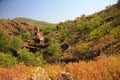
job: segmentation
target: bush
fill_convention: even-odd
[[[109,33],[112,29],[111,22],[110,22],[108,23],[107,23],[103,25],[102,25],[99,27],[91,31],[89,35],[90,37],[90,39],[95,39],[106,35],[109,34]]]
[[[0,53],[0,67],[4,67],[15,66],[17,63],[17,59],[13,56],[10,54]]]
[[[23,42],[21,38],[20,37],[16,37],[12,39],[11,46],[13,50],[18,51],[20,48],[21,50],[22,45],[23,47]]]
[[[88,52],[93,44],[93,42],[89,42],[85,43],[81,43],[76,46],[75,49],[77,49],[79,52],[84,53]]]
[[[36,54],[36,56],[31,52],[29,52],[29,50],[25,48],[23,48],[20,53],[20,60],[24,62],[27,66],[41,66],[42,64],[42,59],[41,55],[37,56]]]
[[[117,27],[111,30],[111,32],[109,34],[115,38],[119,38],[120,34],[120,26]]]
[[[56,28],[56,26],[40,26],[42,25],[39,26],[42,32],[45,33],[52,31],[54,31]]]
[[[7,36],[3,31],[0,31],[0,51],[3,52],[8,52],[10,48],[10,44],[11,40],[8,34]]]
[[[59,40],[62,41],[63,41],[68,37],[69,33],[68,31],[63,29],[62,31],[61,29],[61,32],[59,36]]]
[[[32,39],[32,34],[28,32],[27,33],[23,32],[25,33],[21,33],[21,38],[22,36],[23,41],[27,41]]]
[[[87,22],[87,26],[91,28],[92,29],[93,29],[100,26],[100,25],[103,21],[101,17],[97,14],[95,14],[94,13],[93,18],[89,19],[91,20]]]
[[[47,49],[47,52],[49,55],[59,57],[60,56],[62,51],[59,43],[53,43],[55,44],[51,44]]]
[[[39,52],[39,51],[35,53],[35,56],[38,61],[41,62],[41,65],[46,64],[46,62],[43,57],[43,52]]]

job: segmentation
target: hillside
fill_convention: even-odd
[[[9,80],[38,80],[42,78],[44,80],[81,80],[119,80],[120,78],[120,67],[119,69],[120,64],[119,59],[120,61],[120,3],[115,4],[110,6],[107,6],[106,9],[88,16],[87,16],[83,14],[82,16],[78,17],[74,20],[71,21],[61,22],[58,24],[52,24],[42,21],[38,21],[30,19],[24,18],[20,18],[20,17],[13,19],[1,19],[0,22],[0,79],[4,80],[8,79]]]
[[[88,16],[82,15],[81,17],[77,17],[74,21],[68,21],[59,23],[56,27],[56,29],[55,31],[51,31],[50,37],[48,36],[49,38],[53,38],[51,42],[51,45],[55,43],[56,41],[57,45],[59,43],[62,50],[62,54],[60,55],[61,57],[61,61],[66,62],[72,61],[86,60],[90,60],[95,58],[99,56],[99,57],[103,55],[107,55],[107,56],[115,54],[119,54],[120,52],[120,9],[119,4],[117,4],[110,6],[106,7],[106,9]]]
[[[70,45],[70,46],[74,46],[70,49],[72,49],[72,54],[76,56],[77,54],[79,57],[79,58],[84,59],[80,57],[82,56],[82,55],[86,57],[83,58],[93,58],[102,54],[103,53],[109,55],[117,53],[119,53],[120,49],[119,47],[120,47],[120,31],[120,9],[118,5],[114,5],[107,8],[107,9],[95,14],[88,16],[83,15],[81,18],[78,18],[74,21],[66,22],[65,25],[66,26],[69,28],[65,29],[69,31],[68,38],[69,39],[68,42]],[[71,29],[72,27],[72,31]],[[77,28],[74,28],[75,27]]]
[[[54,25],[54,24],[43,21],[39,21],[31,19],[20,17],[16,17],[18,18],[14,18],[13,21],[24,23],[28,23],[33,26],[34,26],[37,25],[35,26],[40,25],[49,26],[50,25]]]
[[[6,33],[10,35],[18,35],[21,31],[25,32],[29,32],[33,33],[34,32],[34,28],[37,26],[51,26],[55,24],[51,24],[43,21],[38,21],[26,18],[19,18],[21,17],[13,19],[9,20],[11,19],[5,20],[7,19],[1,19],[0,22],[0,30],[2,30]]]
[[[31,19],[23,18],[17,18],[10,20],[11,19],[6,20],[2,19],[1,21],[0,19],[0,25],[1,35],[5,34],[6,35],[10,37],[11,42],[9,43],[6,42],[6,44],[10,44],[10,46],[8,46],[8,50],[4,51],[4,49],[2,46],[5,44],[1,44],[1,46],[3,49],[0,49],[3,52],[9,52],[16,56],[20,56],[19,50],[25,48],[27,48],[32,54],[38,53],[43,56],[44,60],[48,62],[59,62],[57,61],[67,62],[83,60],[90,60],[96,58],[96,57],[104,55],[104,54],[108,56],[114,54],[119,54],[120,52],[120,11],[119,4],[117,4],[110,6],[106,7],[106,9],[88,16],[82,15],[81,17],[77,17],[74,21],[70,21],[62,22],[56,25],[45,22],[36,21]],[[11,44],[14,39],[17,40],[16,38],[19,38],[19,40],[14,42],[15,45]],[[18,46],[18,50],[13,48],[17,46]],[[21,43],[20,45],[18,41],[22,42]],[[13,40],[12,38],[13,36]]]

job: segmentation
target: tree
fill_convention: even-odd
[[[23,40],[23,41],[27,41],[32,39],[33,36],[32,35],[30,32],[26,32],[26,34],[24,31],[22,34],[21,32],[21,36]]]
[[[37,53],[36,54],[36,55],[31,52],[29,52],[29,50],[25,48],[21,49],[20,53],[20,57],[19,55],[21,61],[22,61],[28,66],[41,66],[43,61],[42,55]]]
[[[95,14],[91,17],[94,17],[90,19],[91,20],[86,23],[88,25],[86,26],[90,28],[93,29],[100,26],[101,23],[102,25],[103,19],[101,18],[102,17],[97,14]]]
[[[23,45],[23,42],[21,38],[20,37],[17,37],[13,38],[11,43],[11,47],[13,51],[14,56],[17,56],[18,54],[18,50],[20,50]]]
[[[9,52],[11,39],[10,39],[9,35],[6,34],[2,31],[0,31],[0,51],[3,52]]]
[[[62,51],[59,43],[53,43],[55,44],[51,44],[47,49],[47,52],[49,55],[59,57],[60,56]]]
[[[16,58],[10,54],[6,54],[8,53],[4,54],[6,53],[0,53],[0,67],[6,67],[11,66],[15,66],[17,63],[18,62]]]

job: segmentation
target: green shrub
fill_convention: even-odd
[[[69,33],[67,30],[62,29],[60,35],[59,36],[59,40],[62,41],[66,39],[68,37]]]
[[[99,15],[95,14],[94,13],[93,18],[89,19],[91,20],[86,23],[89,28],[90,26],[91,30],[93,27],[93,29],[100,26],[100,25],[103,21],[101,17]]]
[[[44,33],[52,31],[56,29],[56,26],[39,26],[42,32]]]
[[[21,50],[22,45],[23,47],[23,42],[21,38],[20,37],[16,37],[12,39],[11,46],[13,50],[18,51],[20,48]]]
[[[88,52],[93,44],[93,42],[88,42],[86,43],[81,43],[76,46],[75,49],[82,53],[84,53]]]
[[[4,67],[15,66],[17,63],[17,59],[13,56],[10,54],[0,53],[0,67]]]
[[[23,48],[20,53],[20,60],[24,62],[27,66],[38,66],[42,65],[42,56],[40,54],[39,57],[37,53],[36,55],[31,52],[29,52],[29,50],[25,48]]]
[[[32,39],[33,36],[32,35],[30,32],[25,32],[27,33],[24,32],[20,34],[22,38],[23,41],[27,41]]]
[[[120,26],[117,27],[111,30],[111,32],[109,33],[112,37],[117,38],[119,38],[120,36]]]
[[[106,35],[109,34],[109,33],[112,29],[111,22],[107,23],[103,25],[102,25],[95,29],[91,31],[90,35],[89,33],[90,39],[98,38]]]
[[[38,62],[42,64],[40,65],[46,64],[46,62],[43,57],[43,52],[41,51],[39,51],[35,53],[36,60],[40,61]]]
[[[2,31],[0,31],[0,51],[3,52],[9,52],[11,39],[10,39],[9,35],[6,34]]]
[[[51,44],[47,49],[47,52],[49,55],[59,57],[60,56],[62,51],[59,43],[53,43],[55,44]]]

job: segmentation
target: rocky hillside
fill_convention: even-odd
[[[114,4],[116,5],[108,6],[107,5],[106,9],[88,16],[84,15],[80,16],[82,17],[77,17],[75,20],[71,21],[61,22],[57,25],[55,30],[48,31],[46,32],[50,34],[47,34],[46,37],[49,41],[50,45],[44,53],[52,54],[52,60],[51,60],[51,56],[50,59],[48,61],[52,61],[56,61],[56,58],[59,62],[59,60],[63,62],[70,62],[82,60],[90,60],[95,58],[99,56],[105,55],[110,56],[108,55],[119,54],[120,52],[120,9],[119,4]],[[55,49],[54,51],[54,47],[58,47]],[[59,57],[59,58],[56,57],[60,56]]]
[[[55,24],[51,24],[43,21],[38,21],[26,18],[19,18],[21,17],[13,19],[9,20],[11,19],[5,20],[7,19],[1,19],[0,22],[0,30],[2,30],[6,33],[12,36],[16,36],[17,35],[21,32],[28,32],[33,33],[34,32],[34,28],[38,26],[50,26]]]
[[[12,59],[10,60],[12,65],[13,64],[23,61],[26,65],[34,65],[32,66],[40,65],[45,63],[66,62],[66,63],[71,62],[75,62],[80,60],[84,60],[87,61],[92,60],[103,55],[107,55],[107,56],[120,53],[120,3],[111,6],[107,6],[106,9],[88,16],[84,15],[81,16],[72,21],[61,22],[57,25],[51,24],[45,22],[41,22],[29,19],[23,18],[17,18],[10,20],[11,19],[6,20],[2,19],[0,21],[0,49],[1,55],[2,53],[4,57],[9,57],[11,56],[4,56],[7,55],[3,53],[9,53],[15,58],[16,62],[12,62]],[[10,64],[5,64],[8,65]]]
[[[34,26],[37,25],[44,25],[45,26],[54,25],[54,24],[43,21],[39,21],[31,19],[21,17],[17,17],[17,18],[12,19],[17,22],[26,23],[30,23],[28,24]]]
[[[101,11],[101,12],[96,13],[88,16],[83,15],[80,17],[76,18],[76,20],[72,21],[67,21],[63,23],[58,24],[57,29],[58,27],[59,39],[61,43],[64,47],[61,49],[65,49],[64,54],[67,60],[67,55],[69,58],[69,54],[73,55],[72,56],[72,59],[78,60],[83,59],[87,60],[92,59],[103,54],[111,55],[112,54],[116,54],[120,53],[120,9],[119,4],[117,4],[115,5],[106,7],[106,9]],[[69,48],[68,46],[69,44]],[[66,49],[67,47],[67,51]]]

